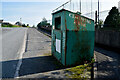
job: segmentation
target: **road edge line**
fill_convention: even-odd
[[[23,52],[24,53],[25,52],[26,44],[27,32],[27,31],[26,29],[23,42],[22,47],[18,52],[20,54],[19,57],[19,61],[18,61],[16,70],[14,76],[14,78],[19,78],[19,73],[20,67],[22,63]]]
[[[97,78],[97,61],[96,63],[97,59],[96,61],[96,55],[94,50],[94,57],[95,61],[94,66],[94,79]]]

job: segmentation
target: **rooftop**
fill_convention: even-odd
[[[4,22],[2,21],[4,20],[0,20],[0,23]]]

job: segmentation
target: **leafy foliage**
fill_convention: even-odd
[[[18,22],[15,23],[15,25],[22,26],[22,23],[18,21]]]
[[[28,27],[24,24],[22,24],[22,27]]]
[[[44,17],[40,23],[38,23],[37,27],[40,29],[42,27],[50,26],[50,23],[48,23],[45,17]]]
[[[98,25],[100,29],[101,28],[103,24],[103,20],[101,20],[103,19],[99,20],[99,24],[95,24],[97,25],[94,27],[98,28]]]
[[[20,27],[9,23],[2,23],[2,25],[0,26],[5,27]]]
[[[120,14],[117,8],[116,7],[112,7],[112,8],[109,13],[109,14],[106,18],[105,22],[104,23],[104,27],[116,27],[114,28],[119,27],[120,27]]]

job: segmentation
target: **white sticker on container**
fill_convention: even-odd
[[[53,26],[53,29],[55,29],[55,26]]]
[[[61,53],[61,41],[57,39],[56,40],[56,51],[60,53]]]

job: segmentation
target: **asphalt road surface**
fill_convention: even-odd
[[[53,65],[54,59],[51,59],[53,58],[48,56],[51,46],[51,39],[43,34],[39,32],[35,29],[29,28],[31,29],[23,28],[3,28],[2,33],[2,38],[0,32],[0,47],[2,43],[2,53],[0,53],[0,58],[1,56],[2,54],[2,60],[0,59],[0,60],[2,67],[2,74],[0,70],[0,72],[1,73],[3,78],[14,78],[16,73],[16,68],[18,67],[17,63],[18,64],[20,60],[19,60],[21,53],[19,52],[21,52],[25,34],[27,34],[26,45],[26,49],[24,53],[23,53],[21,66],[19,68],[18,76],[24,76],[36,74],[49,71],[53,71],[56,70],[58,65],[54,64]],[[119,77],[120,71],[120,54],[116,53],[112,51],[108,51],[101,48],[95,47],[95,51],[97,67],[97,73],[96,75],[99,80],[120,80],[120,75]],[[35,78],[35,76],[32,76],[32,78]],[[41,77],[44,76],[43,74]],[[40,75],[37,76],[40,77]],[[1,65],[0,68],[1,70]]]
[[[51,38],[50,38],[42,33],[41,33],[37,30],[33,28],[29,28],[27,31],[26,48],[25,53],[23,55],[22,60],[22,64],[19,71],[19,77],[22,76],[32,75],[35,74],[44,72],[51,71],[56,69],[56,64],[53,64],[54,60],[55,61],[52,57],[53,56],[49,56],[51,49]]]
[[[120,80],[120,54],[116,52],[110,51],[97,47],[95,47],[96,62],[97,64],[97,72],[96,77],[97,79],[95,80],[99,79],[97,80]]]
[[[1,52],[0,55],[2,56],[2,60],[1,58],[0,63],[2,63],[1,66],[2,64],[1,68],[2,66],[2,78],[14,78],[14,77],[16,70],[19,59],[20,53],[21,55],[20,51],[21,51],[24,38],[25,33],[26,35],[27,28],[2,28],[2,38],[0,38],[0,42],[2,42],[2,44],[1,43],[0,45],[2,45],[2,54]]]

